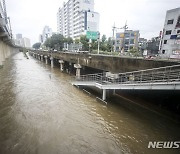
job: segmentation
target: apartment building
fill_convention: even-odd
[[[41,35],[40,33],[39,40],[42,44],[43,43],[45,42],[47,38],[51,37],[53,33],[51,28],[49,26],[45,26],[42,33]]]
[[[180,8],[174,8],[176,9],[169,10],[167,11],[165,20],[164,27],[162,35],[162,37],[160,45],[160,52],[162,57],[169,58],[180,58]]]
[[[68,2],[64,3],[62,7],[58,9],[57,18],[57,31],[65,37],[79,38],[82,35],[86,34],[86,31],[99,31],[99,13],[95,12],[94,11],[94,0],[69,0]]]
[[[124,31],[126,32],[116,33],[116,42],[115,40],[116,51],[123,51],[127,52],[129,50],[134,48],[138,49],[139,45],[139,37],[140,35],[138,29],[137,31],[129,30]]]

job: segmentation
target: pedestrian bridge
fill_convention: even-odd
[[[72,80],[72,85],[81,86],[93,86],[103,90],[103,95],[102,99],[105,100],[106,98],[106,90],[115,90],[119,89],[123,90],[127,89],[132,90],[180,90],[180,65],[174,65],[172,66],[162,67],[156,68],[137,71],[123,73],[113,74],[109,72],[94,74],[82,75],[78,77],[76,77],[73,82]]]

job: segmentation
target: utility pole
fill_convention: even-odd
[[[128,28],[127,24],[127,20],[124,27],[122,27],[124,30],[124,35],[122,45],[122,49],[124,53],[125,41],[125,33]]]
[[[115,31],[118,29],[124,29],[124,35],[123,40],[123,44],[122,45],[124,49],[125,37],[125,33],[128,28],[127,26],[127,22],[126,20],[125,26],[124,26],[120,28],[116,27],[114,22],[114,26],[112,27],[113,33],[112,44],[112,46],[114,41],[114,53],[116,50],[116,37],[113,35],[115,35]]]

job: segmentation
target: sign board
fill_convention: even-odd
[[[97,40],[98,38],[98,36],[99,32],[89,31],[86,32],[86,36],[88,39]]]

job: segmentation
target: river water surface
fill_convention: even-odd
[[[154,153],[171,154],[177,154],[180,150],[154,149],[148,149],[148,141],[176,141],[180,140],[180,126],[171,121],[165,119],[155,115],[154,113],[144,116],[144,112],[141,114],[129,109],[113,103],[106,106],[96,101],[95,97],[91,97],[71,85],[71,77],[67,74],[59,72],[59,68],[50,69],[50,66],[43,63],[31,57],[27,60],[22,53],[18,53],[7,60],[4,67],[0,71],[0,154],[27,154],[78,154],[83,153],[90,154],[119,154],[123,153],[128,154]]]

